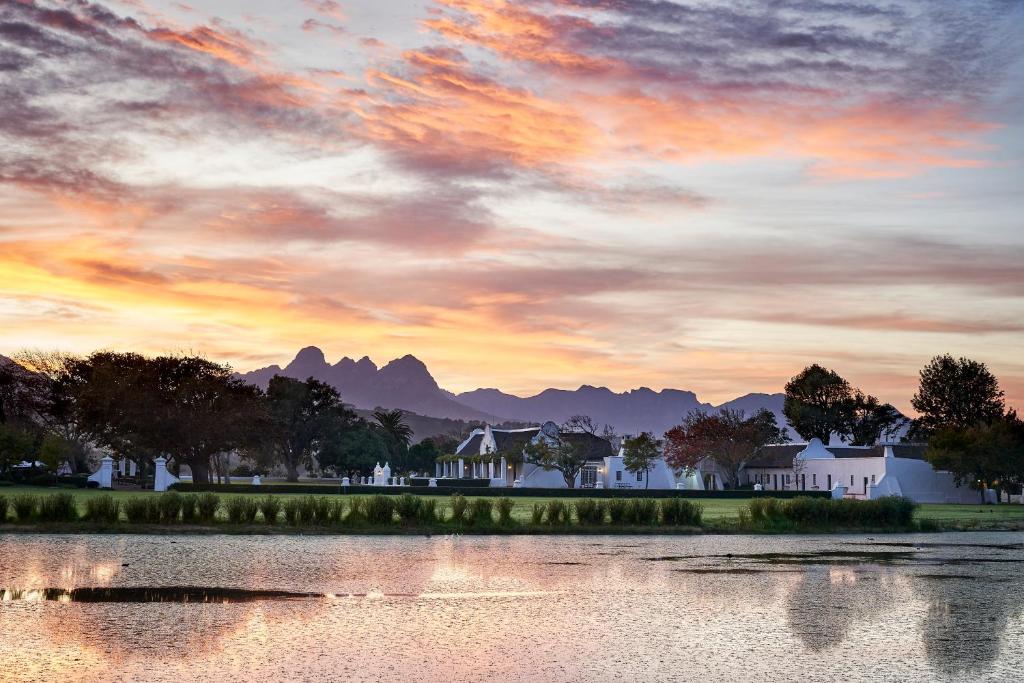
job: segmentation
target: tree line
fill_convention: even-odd
[[[0,366],[0,476],[21,460],[41,459],[51,470],[66,462],[73,472],[90,472],[97,466],[92,455],[96,447],[130,457],[145,472],[149,462],[160,455],[167,458],[172,468],[189,467],[194,481],[203,483],[227,476],[228,454],[238,454],[258,468],[282,467],[291,481],[297,480],[300,468],[346,473],[368,473],[376,463],[390,461],[395,472],[431,468],[442,447],[433,439],[409,446],[413,435],[400,410],[377,409],[370,420],[362,418],[344,404],[336,388],[312,378],[303,381],[276,375],[264,391],[235,377],[230,367],[197,356],[175,355],[148,357],[139,354],[102,351],[83,357],[59,353],[21,352],[15,362]]]

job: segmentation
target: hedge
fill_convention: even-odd
[[[456,493],[467,496],[547,497],[570,498],[682,498],[727,499],[769,498],[788,499],[800,497],[819,498],[830,498],[831,494],[826,491],[786,491],[718,490],[712,491],[661,489],[578,489],[556,488],[513,488],[474,486],[440,486],[441,479],[438,487],[408,486],[396,486],[382,487],[367,485],[351,485],[347,487],[303,484],[295,485],[266,484],[260,486],[210,483],[205,484],[177,483],[170,488],[183,492],[194,492],[207,491],[225,493],[336,494],[340,493],[361,494],[403,495],[407,493],[419,495],[445,495]]]

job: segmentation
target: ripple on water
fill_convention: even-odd
[[[1024,667],[1024,627],[1021,535],[979,533],[888,537],[743,536],[629,537],[272,537],[0,536],[0,651],[5,652],[4,681],[154,680],[158,681],[349,680],[763,680],[1008,680]]]

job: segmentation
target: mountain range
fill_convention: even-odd
[[[629,434],[649,431],[659,436],[693,410],[702,409],[711,412],[726,408],[743,410],[749,414],[764,407],[773,412],[780,424],[786,424],[782,412],[784,394],[750,393],[719,405],[700,402],[694,392],[674,389],[654,390],[644,387],[616,394],[606,387],[582,386],[575,390],[547,389],[533,396],[520,397],[492,388],[481,389],[455,394],[441,388],[422,361],[409,354],[378,368],[366,355],[357,361],[346,357],[331,365],[318,347],[310,346],[300,350],[293,360],[285,366],[274,365],[238,375],[244,380],[265,388],[275,374],[301,379],[312,377],[336,387],[345,402],[363,410],[377,407],[398,408],[425,416],[477,422],[498,423],[509,420],[537,423],[549,420],[561,423],[573,415],[588,415],[598,425],[610,424],[618,433]]]

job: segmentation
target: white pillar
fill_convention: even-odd
[[[460,479],[463,478],[464,470],[464,462],[463,458],[458,458],[458,467],[456,475],[456,478]]]
[[[507,486],[508,465],[506,460],[503,455],[500,460],[500,477]]]
[[[166,459],[162,457],[155,458],[154,491],[158,492],[167,491],[171,485],[180,481],[167,471],[166,463]]]
[[[101,459],[99,470],[89,477],[87,481],[94,481],[98,482],[100,488],[110,489],[112,485],[113,463],[113,458],[108,455]]]

